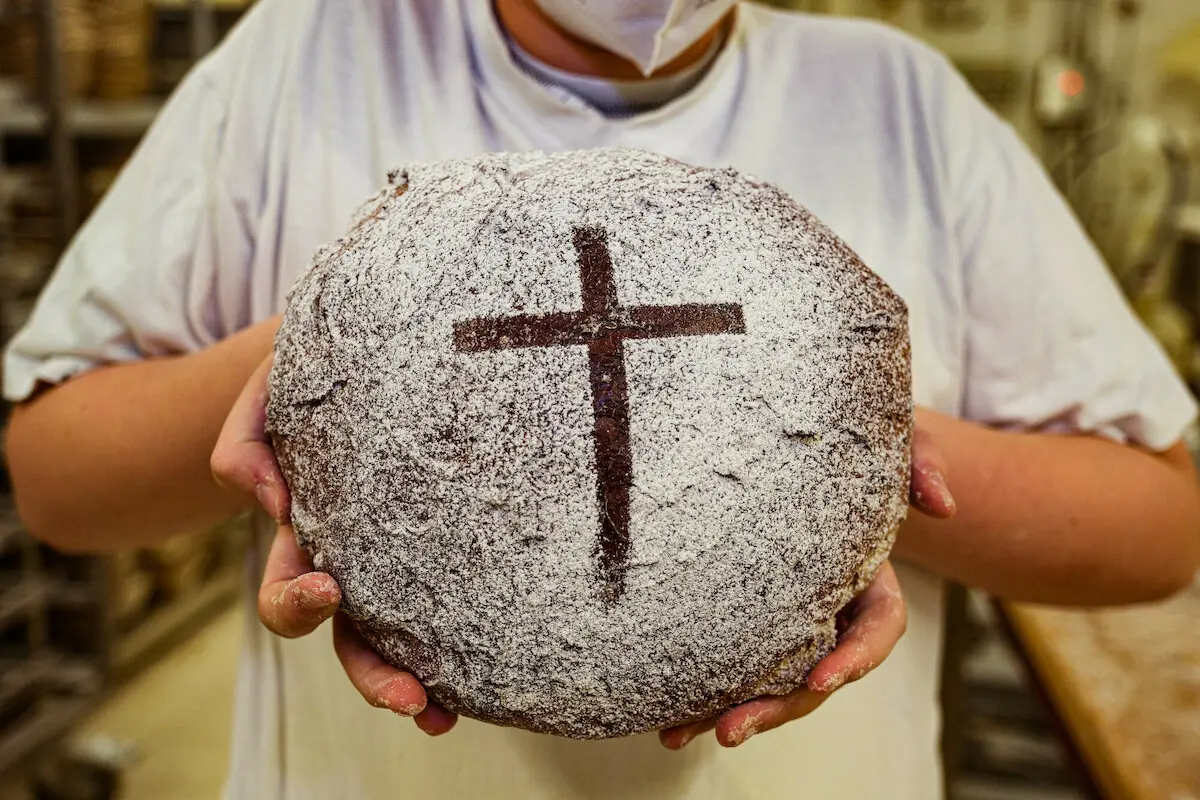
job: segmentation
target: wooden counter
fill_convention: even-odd
[[[1187,591],[1165,603],[1120,610],[1078,612],[1005,604],[1001,607],[1020,645],[1073,739],[1096,784],[1108,800],[1200,800],[1200,580]]]

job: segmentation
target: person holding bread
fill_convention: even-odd
[[[1018,601],[1087,606],[1164,598],[1189,583],[1200,563],[1200,487],[1183,437],[1195,419],[1196,405],[1155,342],[1137,321],[1077,221],[1013,131],[986,108],[942,57],[901,34],[874,23],[792,14],[732,0],[342,0],[260,0],[223,44],[183,82],[102,204],[73,241],[27,324],[5,353],[5,395],[16,404],[6,445],[19,511],[34,535],[65,552],[109,552],[204,528],[242,511],[256,511],[248,592],[261,625],[248,626],[239,676],[228,798],[510,797],[515,798],[940,797],[937,694],[943,582],[952,579]],[[344,588],[296,542],[292,501],[266,422],[273,347],[292,284],[396,166],[531,151],[555,152],[629,147],[715,170],[731,168],[772,183],[810,209],[905,301],[909,329],[915,423],[911,438],[911,505],[890,557],[845,612],[837,646],[789,693],[753,698],[705,719],[634,736],[583,742],[462,719],[429,698],[434,689],[379,655],[340,609]],[[582,264],[595,243],[584,230],[574,242]],[[726,315],[723,331],[739,333],[743,320]],[[396,181],[383,193],[401,199],[407,185]]]

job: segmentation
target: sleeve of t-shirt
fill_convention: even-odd
[[[254,162],[245,149],[258,147],[245,107],[254,108],[263,78],[251,83],[244,68],[268,30],[271,17],[256,9],[212,56],[191,73],[175,91],[106,196],[66,250],[27,322],[8,345],[4,356],[4,396],[14,403],[28,398],[39,384],[57,384],[96,367],[201,350],[249,325],[248,272],[253,253],[253,223],[258,182],[244,168]],[[255,97],[240,100],[240,124],[230,123],[236,85]],[[251,75],[270,71],[265,66]]]
[[[961,248],[965,289],[966,373],[963,408],[965,418],[1005,428],[1094,434],[1162,450],[1177,442],[1196,415],[1196,403],[1161,348],[1133,312],[1095,247],[1036,159],[1009,126],[993,114],[956,73],[947,77],[948,167],[952,201],[948,213]]]
[[[217,164],[224,124],[223,102],[202,72],[188,78],[167,105],[107,195],[67,249],[28,320],[7,347],[4,364],[4,396],[13,402],[28,398],[39,383],[55,384],[97,366],[198,350],[216,342],[238,327],[222,297],[222,266],[245,261],[246,241]]]

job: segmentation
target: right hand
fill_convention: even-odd
[[[341,590],[331,575],[315,571],[310,557],[298,546],[290,520],[290,495],[265,428],[268,379],[274,356],[268,356],[253,374],[229,413],[209,463],[217,483],[228,490],[255,499],[278,524],[258,595],[258,614],[264,626],[276,634],[291,639],[309,634],[333,616],[333,647],[350,681],[370,705],[413,718],[420,729],[433,736],[444,734],[454,726],[457,716],[428,701],[425,690],[415,677],[390,665],[368,645],[345,614],[338,612]]]

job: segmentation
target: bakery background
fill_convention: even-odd
[[[238,524],[106,560],[64,557],[34,544],[23,534],[9,504],[0,502],[0,798],[197,798],[217,796],[226,764],[235,657],[242,618],[235,611],[241,540]],[[1021,131],[1082,219],[1140,315],[1163,342],[1181,373],[1200,391],[1200,6],[1193,0],[775,0],[774,4],[816,13],[872,17],[897,25],[946,52],[983,96]],[[951,800],[1071,800],[1090,797],[1179,800],[1200,794],[1200,589],[1200,584],[1166,604],[1119,612],[1069,613],[1010,606],[952,587],[943,686],[947,780]],[[64,244],[104,192],[178,79],[236,22],[249,0],[0,0],[0,335],[7,339],[21,324]]]

